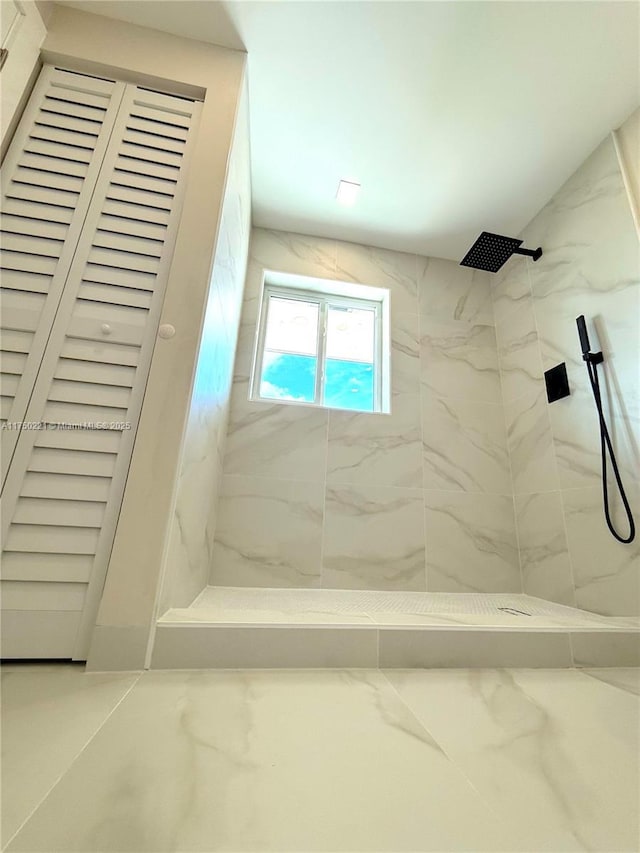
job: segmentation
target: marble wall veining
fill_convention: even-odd
[[[489,276],[451,262],[297,234],[253,229],[235,367],[221,490],[213,552],[211,583],[232,586],[305,587],[474,592],[522,591]],[[264,269],[387,288],[391,298],[391,414],[369,414],[249,400],[249,385]]]
[[[158,610],[160,615],[170,607],[188,606],[208,583],[229,409],[229,404],[249,245],[251,206],[248,113],[248,93],[245,85],[240,101],[223,203],[221,219],[183,447],[183,451]]]
[[[522,570],[524,592],[611,616],[637,615],[640,611],[640,540],[628,545],[617,543],[606,528],[602,507],[598,418],[578,340],[575,318],[583,313],[587,318],[592,350],[602,349],[606,360],[599,369],[608,421],[623,477],[636,519],[640,523],[640,281],[640,255],[637,235],[613,140],[606,139],[520,234],[527,246],[544,248],[539,262],[514,257],[494,279],[492,289]],[[546,399],[543,372],[565,361],[572,395],[550,405]],[[624,534],[628,527],[614,499],[614,516]]]
[[[640,417],[638,241],[613,140],[607,138],[521,233],[526,245],[545,249],[539,262],[515,256],[496,277],[451,262],[297,234],[253,229],[230,401],[228,430],[212,558],[211,583],[232,586],[308,587],[465,592],[523,592],[610,615],[635,615],[640,607],[639,548],[617,544],[606,531],[601,509],[598,423],[576,337],[575,317],[584,312],[589,320],[593,346],[605,350],[604,382],[608,412],[623,474],[637,515]],[[369,414],[248,400],[263,275],[266,269],[387,288],[391,295],[391,415]],[[545,401],[544,370],[566,360],[572,395],[551,406]]]

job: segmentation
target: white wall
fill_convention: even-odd
[[[220,229],[216,250],[182,456],[158,613],[162,614],[168,607],[187,607],[208,582],[209,578],[229,408],[229,402],[247,262],[251,217],[251,197],[248,107],[248,90],[245,84],[241,100],[226,184]]]
[[[40,57],[40,47],[46,35],[46,27],[39,10],[34,0],[22,0],[21,6],[25,14],[17,17],[15,28],[11,32],[7,45],[9,53],[0,75],[0,86],[2,102],[2,108],[0,112],[1,152],[3,157],[8,147],[41,64]],[[2,14],[9,20],[17,8],[11,0],[3,0]]]
[[[637,108],[629,117],[620,128],[616,131],[615,136],[618,147],[622,170],[637,231],[640,238],[640,108]]]

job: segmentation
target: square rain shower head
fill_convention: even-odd
[[[461,262],[462,265],[494,273],[498,271],[524,241],[484,231],[478,238]]]

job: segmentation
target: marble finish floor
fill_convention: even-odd
[[[628,631],[640,627],[639,620],[629,617],[607,617],[523,594],[473,593],[435,593],[357,590],[247,588],[210,586],[204,589],[189,608],[177,608],[167,611],[159,621],[165,623],[273,624],[286,624],[364,626],[466,626],[531,630],[567,629],[612,630]]]
[[[581,670],[350,670],[174,671],[107,674],[85,673],[80,665],[9,665],[2,672],[2,834],[4,851],[157,853],[161,851],[390,851],[528,851],[634,851],[638,849],[640,671],[631,669]]]

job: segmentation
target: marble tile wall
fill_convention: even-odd
[[[245,87],[240,103],[223,203],[222,216],[211,277],[211,281],[183,446],[183,452],[159,602],[159,616],[170,607],[188,606],[208,583],[227,428],[235,351],[240,320],[250,232],[251,201],[247,91]]]
[[[232,586],[305,587],[468,592],[521,592],[521,581],[489,275],[460,267],[457,263],[296,234],[253,229],[232,390],[221,493],[213,551],[211,583]],[[248,400],[263,271],[267,269],[387,288],[391,293],[392,414],[365,414]]]
[[[606,528],[602,508],[600,454],[598,421],[574,321],[581,313],[587,317],[592,350],[603,350],[606,362],[599,369],[613,441],[636,520],[640,521],[638,478],[640,463],[640,264],[638,240],[613,141],[608,137],[573,175],[520,235],[528,247],[542,246],[544,254],[536,264],[525,258],[513,258],[493,280],[492,291],[524,588],[524,592],[612,616],[637,615],[640,611],[640,540],[626,546],[615,541]],[[542,372],[561,362],[566,362],[572,396],[548,405]],[[625,534],[628,529],[617,505],[613,512]]]

